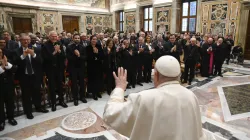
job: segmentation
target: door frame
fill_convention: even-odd
[[[81,32],[81,26],[80,22],[81,20],[81,16],[79,15],[72,15],[66,14],[62,14],[61,18],[62,20],[61,21],[62,27],[61,25],[62,29],[62,32],[64,30],[63,23],[63,17],[74,17],[78,18],[78,24],[79,32]]]
[[[7,25],[7,29],[11,32],[14,32],[13,23],[12,17],[13,19],[13,17],[22,18],[31,18],[32,30],[33,32],[37,32],[38,31],[37,28],[37,17],[35,13],[20,13],[10,12],[6,12],[6,20],[5,20]]]

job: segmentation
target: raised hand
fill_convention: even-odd
[[[80,57],[80,54],[78,50],[74,50],[74,52],[76,56]]]
[[[121,67],[119,68],[118,69],[118,77],[115,72],[113,72],[114,80],[115,78],[116,88],[120,88],[124,90],[126,89],[128,83],[127,80],[127,72],[126,68],[125,70]]]
[[[31,55],[31,56],[35,56],[33,55],[35,54],[33,49],[27,49],[27,53]]]

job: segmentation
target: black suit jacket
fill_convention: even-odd
[[[187,63],[191,62],[189,63],[194,63],[196,64],[198,60],[199,54],[198,50],[198,46],[196,45],[192,46],[190,43],[187,47],[186,44],[183,49],[184,49],[184,61],[185,63],[189,62]]]
[[[138,60],[137,58],[138,64],[143,65],[145,64],[147,59],[145,58],[149,56],[147,56],[149,53],[149,49],[147,45],[143,44],[142,47],[144,50],[142,52],[138,53]],[[136,47],[139,52],[139,46],[140,48],[139,44],[137,45],[136,46]]]
[[[51,72],[52,67],[53,68],[57,68],[59,71],[60,72],[64,72],[65,64],[65,60],[66,56],[64,50],[63,51],[63,46],[62,46],[59,41],[53,44],[50,40],[48,41],[42,45],[41,54],[43,61],[44,70],[47,72]],[[60,46],[61,53],[56,53],[58,54],[53,55],[54,50],[55,50],[54,48],[55,44],[61,45]]]
[[[27,69],[26,63],[26,59],[21,60],[21,56],[23,53],[23,49],[21,46],[16,52],[16,57],[17,55],[16,62],[17,66],[18,66],[17,70],[16,75],[19,80],[23,80],[24,76],[26,75],[26,67]],[[37,78],[41,78],[42,76],[42,71],[41,67],[42,65],[42,61],[40,49],[36,48],[34,48],[34,51],[36,55],[36,56],[34,59],[32,56],[30,57],[31,61],[32,68],[34,72],[34,74],[36,77]],[[28,57],[27,55],[26,57]]]
[[[159,44],[158,40],[157,40],[153,42],[152,46],[155,50],[155,58],[156,60],[162,56],[165,55],[170,55],[170,49],[168,47],[166,42],[164,41],[163,40],[161,44],[162,48],[157,44]]]
[[[181,44],[177,43],[179,42],[174,42],[173,45],[170,41],[168,42],[167,43],[167,47],[169,51],[170,49],[170,52],[169,52],[171,56],[175,57],[180,63],[180,56],[182,53],[182,49]],[[171,52],[171,50],[176,44],[176,51],[175,52]]]
[[[86,40],[86,41],[81,40],[80,44],[85,48],[90,45],[90,41]],[[86,46],[85,47],[84,42],[86,42]]]
[[[69,45],[66,50],[66,54],[68,61],[68,68],[69,72],[73,72],[74,68],[81,68],[83,73],[84,73],[85,68],[85,64],[87,57],[86,50],[86,46],[85,48],[82,44],[78,44],[78,46],[74,43],[70,45]],[[76,50],[78,50],[80,54],[80,57],[76,56],[74,52]]]
[[[12,60],[10,61],[14,61],[15,57],[14,59],[16,52],[16,51],[19,47],[18,43],[12,40],[9,40],[6,44],[6,48],[10,54],[11,55],[7,58],[10,59]]]

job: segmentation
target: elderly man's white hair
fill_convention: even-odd
[[[145,36],[145,33],[141,31],[140,33],[140,37],[143,33]]]
[[[196,38],[192,38],[189,40],[193,41],[196,41]]]
[[[49,34],[50,37],[52,34],[56,34],[57,36],[57,32],[55,31],[50,31]]]
[[[88,34],[84,33],[81,33],[80,37],[81,36],[86,36]]]
[[[29,35],[25,33],[21,33],[20,35],[20,39],[22,39],[26,37],[30,37],[29,38],[31,37]]]
[[[213,38],[209,37],[211,38],[208,38],[208,40],[213,41]]]
[[[118,37],[116,36],[114,36],[113,39],[118,39]]]
[[[157,37],[158,38],[162,38],[162,34],[158,34]]]

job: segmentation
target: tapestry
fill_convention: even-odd
[[[169,31],[168,26],[169,25],[160,24],[162,25],[157,25],[157,32],[160,33],[164,33],[168,31]]]
[[[208,23],[203,23],[202,26],[202,34],[206,34],[207,32],[207,27],[208,29],[207,24]]]
[[[135,26],[127,26],[127,32],[131,33],[134,32],[135,32]]]
[[[43,24],[49,24],[47,23],[52,24],[53,24],[53,19],[52,21],[53,17],[53,14],[47,14],[43,13]]]
[[[164,11],[158,11],[157,14],[157,22],[168,22],[168,18],[169,12],[168,10]]]
[[[105,16],[107,17],[103,17],[103,25],[106,26],[106,27],[111,25],[110,21],[111,21],[109,16]]]
[[[132,14],[128,14],[130,13],[126,14],[126,25],[134,25],[135,23],[135,14],[134,13]]]
[[[202,20],[204,21],[208,21],[209,7],[209,5],[204,5],[203,8],[203,15]]]
[[[214,22],[216,23],[211,23],[211,33],[215,35],[222,34],[224,36],[226,33],[226,23],[222,22]]]
[[[229,26],[229,32],[233,37],[234,39],[235,37],[236,27],[236,23],[235,22],[231,22]]]
[[[49,32],[54,30],[54,27],[52,26],[45,26],[44,29],[45,32],[48,36]]]
[[[92,16],[86,16],[86,24],[92,24],[93,22]]]
[[[98,16],[94,16],[95,21],[94,24],[95,25],[102,25],[102,19],[103,17]]]
[[[102,31],[102,26],[95,26],[94,28],[94,32],[97,33],[101,33]]]
[[[227,18],[227,14],[228,6],[227,4],[215,4],[217,5],[212,5],[212,7],[211,11],[212,9],[211,14],[211,20],[225,20]]]

